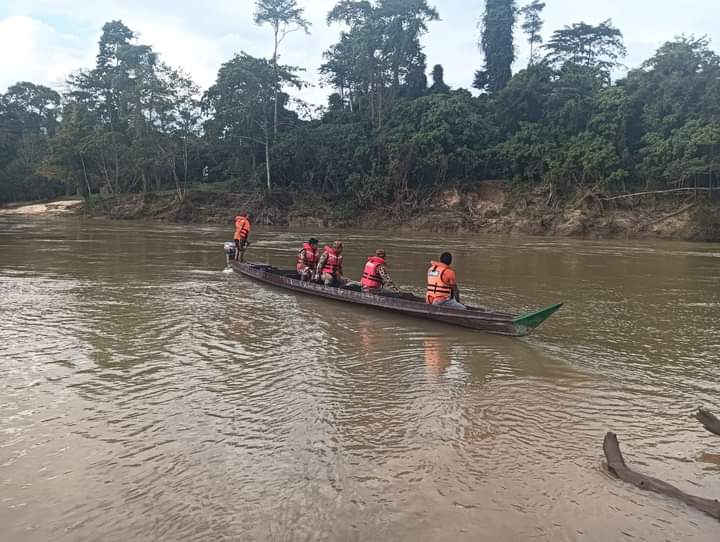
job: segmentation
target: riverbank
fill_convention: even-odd
[[[82,213],[90,217],[188,223],[229,224],[237,211],[251,212],[256,224],[298,228],[361,228],[417,231],[549,236],[600,239],[646,239],[720,241],[720,205],[709,202],[704,194],[682,193],[645,193],[620,197],[609,197],[592,192],[561,204],[549,188],[544,185],[523,191],[511,190],[507,182],[494,181],[479,183],[471,187],[447,189],[424,197],[370,210],[358,208],[352,201],[309,194],[238,192],[230,185],[219,183],[194,186],[180,202],[175,192],[125,195],[119,198],[95,196],[89,204],[76,200],[17,206],[0,210],[4,214],[63,214]]]
[[[46,202],[33,202],[9,204],[0,208],[0,216],[5,215],[55,216],[67,215],[75,215],[83,213],[84,201],[80,199],[71,199],[67,200],[61,200]]]

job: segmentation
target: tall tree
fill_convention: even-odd
[[[222,65],[218,73],[216,83],[209,88],[205,95],[205,110],[210,116],[205,126],[207,134],[220,140],[227,140],[261,145],[264,149],[266,172],[266,182],[268,191],[272,189],[270,152],[271,138],[273,131],[273,118],[276,100],[281,100],[277,107],[284,110],[284,104],[287,100],[287,95],[276,92],[276,82],[293,85],[300,89],[301,84],[295,74],[294,68],[270,63],[265,59],[255,58],[245,53],[241,53]]]
[[[541,34],[543,23],[541,16],[546,4],[538,0],[534,0],[520,9],[520,13],[523,17],[522,28],[527,35],[530,46],[530,52],[529,65],[534,64],[537,59],[537,47],[541,45],[543,41]]]
[[[278,71],[278,47],[290,33],[303,29],[308,34],[310,23],[303,16],[304,10],[297,6],[296,0],[256,0],[255,22],[259,25],[269,24],[273,32],[274,46],[271,62],[275,73],[275,86],[273,128],[273,135],[277,137],[278,125],[278,101],[277,96],[280,91],[280,79]]]
[[[99,50],[94,69],[77,73],[69,79],[70,89],[67,98],[75,110],[96,116],[92,134],[83,136],[84,164],[90,182],[84,185],[97,186],[92,177],[101,176],[106,191],[115,195],[140,189],[144,195],[152,185],[158,191],[164,182],[175,181],[179,200],[183,195],[177,175],[177,158],[189,148],[180,144],[185,136],[187,144],[192,138],[186,128],[180,129],[178,119],[191,108],[189,95],[199,93],[189,79],[161,62],[151,46],[137,43],[135,34],[119,20],[105,23],[98,45]],[[64,140],[71,141],[77,132],[71,125]],[[63,162],[53,158],[52,163]]]
[[[479,45],[484,55],[484,65],[482,70],[476,72],[474,80],[474,86],[479,89],[494,93],[504,88],[512,76],[511,68],[515,58],[513,35],[517,12],[515,0],[486,0],[485,8],[481,24],[481,36]]]
[[[583,22],[577,23],[554,32],[551,38],[545,47],[549,52],[547,57],[549,61],[560,64],[568,63],[587,68],[595,69],[606,76],[609,82],[610,70],[619,65],[619,60],[627,54],[621,31],[612,25],[612,21],[609,19],[597,25],[590,25]]]
[[[397,94],[403,81],[411,87],[416,86],[419,80],[424,77],[426,65],[419,39],[427,30],[427,22],[439,20],[439,15],[436,10],[428,5],[427,0],[379,0],[375,12],[383,37],[382,54],[390,71],[392,90]]]
[[[343,94],[348,89],[351,108],[366,105],[374,125],[381,126],[384,112],[396,97],[404,96],[410,98],[422,95],[426,90],[426,59],[419,39],[427,30],[427,23],[439,19],[437,11],[428,5],[427,0],[379,0],[373,3],[367,0],[340,0],[328,15],[328,23],[341,22],[350,28],[341,34],[341,40],[325,53],[326,63],[320,68],[323,75]]]
[[[19,82],[9,87],[6,93],[0,97],[0,101],[6,114],[14,118],[20,131],[26,133],[42,134],[51,137],[55,131],[60,110],[60,95],[55,91],[42,85],[38,85],[28,82]]]
[[[71,103],[64,108],[62,122],[55,136],[50,141],[49,153],[41,168],[42,173],[50,178],[59,180],[65,183],[67,187],[67,192],[81,193],[88,201],[93,191],[91,175],[85,144],[92,136],[95,120],[85,106]]]
[[[341,96],[346,97],[351,110],[366,110],[373,122],[375,122],[378,96],[384,71],[384,60],[381,53],[383,38],[374,7],[369,1],[342,0],[328,13],[327,20],[328,24],[335,22],[344,23],[349,29],[341,33],[339,42],[329,48],[324,54],[326,61],[320,69],[326,80],[338,89]]]
[[[20,82],[10,86],[5,94],[0,94],[0,201],[19,199],[30,199],[55,195],[46,192],[47,181],[43,175],[38,175],[36,171],[46,156],[49,138],[55,134],[60,110],[60,95],[50,88],[28,82]]]

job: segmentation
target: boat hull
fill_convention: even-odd
[[[515,336],[527,335],[561,306],[560,304],[526,315],[519,315],[470,307],[468,310],[451,309],[436,305],[430,305],[413,296],[405,298],[389,295],[368,294],[350,289],[330,287],[312,282],[305,282],[293,277],[294,271],[277,269],[267,265],[248,262],[232,262],[231,268],[238,273],[257,281],[284,289],[315,296],[379,309],[417,318],[435,321],[500,335]]]

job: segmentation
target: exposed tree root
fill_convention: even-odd
[[[645,229],[649,227],[657,224],[676,216],[686,212],[690,210],[698,205],[696,202],[691,204],[687,205],[676,211],[657,219],[642,225],[640,229]]]
[[[605,437],[603,447],[607,461],[608,470],[622,480],[643,489],[678,499],[695,508],[715,518],[720,520],[720,501],[699,497],[686,493],[664,481],[637,473],[628,468],[621,453],[617,437],[614,433],[608,432]]]

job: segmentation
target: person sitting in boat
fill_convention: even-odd
[[[301,281],[309,281],[314,273],[318,258],[318,240],[312,237],[308,242],[304,243],[302,249],[299,251],[298,255],[296,268]]]
[[[235,256],[235,260],[242,262],[244,261],[244,252],[249,243],[248,239],[251,227],[250,221],[247,214],[240,214],[234,217],[234,221],[235,229],[234,238],[236,249]]]
[[[342,267],[343,255],[342,257],[343,245],[341,241],[335,241],[332,246],[326,246],[318,261],[315,275],[313,279],[322,281],[327,286],[341,286],[347,283],[347,279],[343,277]]]
[[[387,269],[386,260],[386,251],[383,249],[377,249],[374,256],[369,257],[365,265],[360,283],[364,293],[378,294],[385,289],[397,293],[401,292],[398,287],[394,284]]]
[[[431,261],[431,265],[427,273],[427,288],[426,299],[427,303],[435,305],[441,305],[448,308],[465,309],[466,307],[460,303],[459,294],[455,272],[451,267],[452,261],[452,255],[448,252],[444,252],[441,256],[439,261]]]

